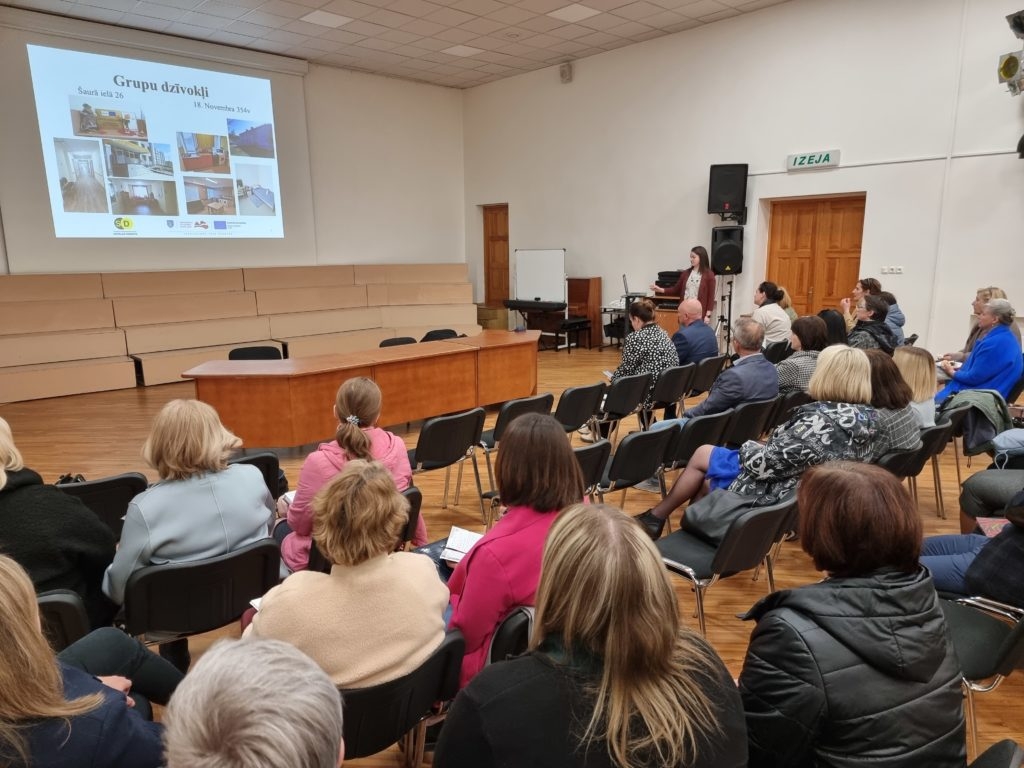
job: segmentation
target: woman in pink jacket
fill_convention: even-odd
[[[495,467],[495,479],[502,503],[508,507],[505,515],[470,551],[454,570],[448,582],[453,610],[449,626],[461,630],[465,638],[466,648],[461,670],[460,686],[464,686],[485,665],[492,636],[503,619],[517,606],[534,604],[546,534],[560,510],[583,499],[584,481],[578,463],[560,424],[550,415],[526,414],[515,419],[503,434]]]
[[[286,525],[280,524],[275,531],[275,536],[281,542],[282,560],[291,571],[305,570],[308,564],[312,527],[312,501],[317,492],[342,471],[349,460],[360,459],[381,462],[392,476],[399,491],[403,491],[411,485],[412,473],[405,444],[399,437],[375,426],[381,414],[382,396],[379,387],[371,379],[360,377],[346,380],[338,390],[334,411],[339,423],[335,441],[321,444],[303,463],[294,497],[287,510]],[[418,547],[428,542],[425,521],[420,516],[413,542]]]

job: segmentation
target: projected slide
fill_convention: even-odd
[[[55,233],[58,238],[160,237],[282,238],[283,230],[270,82],[264,79],[31,45],[28,50]]]

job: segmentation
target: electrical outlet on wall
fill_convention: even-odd
[[[892,271],[890,267],[886,266],[882,266],[880,269],[880,273],[883,274],[890,274]]]
[[[904,268],[903,270],[903,266],[895,266],[891,268],[891,273],[894,274],[903,274]]]

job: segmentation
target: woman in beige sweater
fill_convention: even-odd
[[[420,666],[441,643],[445,630],[443,615],[448,602],[448,590],[439,579],[433,562],[425,555],[394,551],[408,519],[408,504],[383,464],[356,459],[318,493],[313,502],[313,538],[320,550],[333,564],[330,574],[299,570],[265,595],[246,635],[275,638],[292,644],[316,661],[340,688],[367,687],[399,678]]]

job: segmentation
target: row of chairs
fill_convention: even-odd
[[[459,335],[454,329],[435,329],[427,332],[419,341],[422,342],[446,340],[459,337]],[[414,337],[404,336],[400,336],[382,340],[379,344],[380,348],[413,344],[418,343]]]
[[[279,347],[268,345],[259,345],[255,346],[237,347],[229,350],[228,360],[269,360],[282,359],[282,352]],[[452,329],[435,329],[427,332],[420,341],[423,342],[428,341],[445,340],[458,337],[458,333]],[[379,348],[417,343],[416,338],[405,336],[384,339],[379,344]]]

